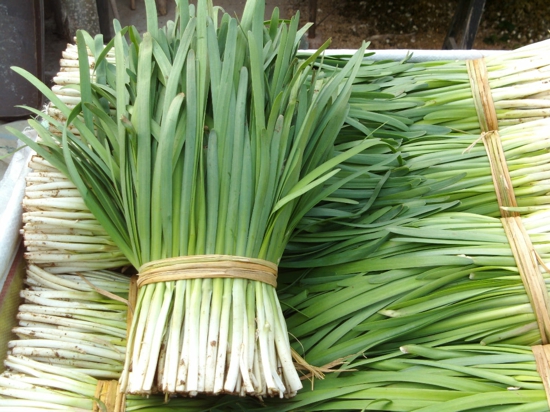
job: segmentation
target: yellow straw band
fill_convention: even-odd
[[[488,74],[484,58],[472,60],[466,60],[469,78],[475,106],[481,130],[485,132],[498,130],[498,122],[491,91],[488,81]]]
[[[550,408],[550,345],[536,345],[531,348],[534,355],[536,364],[537,370],[542,381],[544,386],[548,404]]]
[[[492,177],[499,206],[501,212],[501,216],[505,217],[514,216],[519,216],[518,212],[509,212],[506,208],[513,207],[517,207],[517,204],[510,175],[500,137],[498,130],[482,133],[482,139],[489,159]]]
[[[501,214],[505,217],[509,213],[502,207],[513,207],[517,205],[509,172],[504,154],[498,129],[498,121],[489,83],[488,82],[488,74],[484,59],[467,60],[467,67],[474,103],[482,132],[481,136],[489,159],[495,189],[499,205],[501,208]]]
[[[121,412],[125,409],[123,404],[125,400],[125,396],[121,396],[117,380],[99,380],[96,385],[95,398],[96,400],[92,408],[92,412]]]
[[[260,259],[226,255],[194,255],[190,256],[184,256],[153,261],[145,264],[140,268],[137,283],[138,288],[151,283],[190,279],[203,278],[239,278],[260,281],[276,287],[277,271],[277,265],[271,262]]]
[[[541,342],[546,345],[550,342],[550,300],[548,294],[546,285],[539,266],[539,259],[529,236],[524,227],[520,217],[507,217],[501,219],[522,280],[532,307],[535,314],[541,337]]]

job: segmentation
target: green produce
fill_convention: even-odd
[[[31,120],[41,139],[39,144],[27,143],[74,182],[87,206],[144,280],[138,296],[121,385],[127,393],[146,394],[161,391],[168,394],[228,393],[291,397],[302,385],[292,361],[286,327],[274,287],[274,272],[294,227],[307,211],[338,186],[326,189],[321,184],[338,172],[336,165],[378,142],[366,139],[338,156],[333,156],[333,144],[349,109],[349,93],[365,48],[361,48],[343,69],[329,76],[313,70],[322,49],[304,61],[295,57],[297,46],[306,28],[298,30],[298,17],[280,24],[277,12],[266,25],[263,20],[264,8],[262,1],[248,2],[241,23],[225,14],[219,21],[211,2],[200,1],[196,8],[180,1],[176,21],[159,30],[153,1],[148,1],[148,32],[141,37],[133,28],[120,29],[107,47],[81,31],[77,34],[80,73],[80,100],[72,109],[28,74],[24,75],[47,95],[71,126],[45,115],[56,133]],[[174,277],[170,267],[190,271],[190,278]],[[261,272],[262,280],[234,277],[252,271]],[[95,56],[94,76],[89,76],[88,50]],[[106,58],[114,47],[114,65]],[[156,272],[170,273],[168,280]]]

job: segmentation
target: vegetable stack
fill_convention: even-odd
[[[33,123],[40,136],[39,144],[28,143],[49,162],[71,178],[94,215],[140,275],[138,282],[140,288],[129,338],[125,368],[120,383],[124,392],[143,395],[160,391],[170,394],[226,393],[292,397],[302,385],[293,364],[285,323],[275,290],[277,266],[290,235],[301,217],[339,185],[324,188],[321,184],[336,173],[334,166],[373,144],[367,139],[334,158],[332,144],[346,117],[351,86],[365,48],[361,48],[340,71],[328,76],[312,68],[322,49],[302,62],[294,55],[305,28],[299,31],[297,16],[282,25],[276,12],[265,26],[263,1],[248,1],[241,23],[225,14],[220,20],[210,1],[199,1],[196,9],[181,0],[176,21],[159,30],[153,1],[148,1],[148,32],[141,37],[134,28],[120,29],[107,47],[83,32],[77,34],[81,100],[72,109],[26,73],[67,120],[67,124],[50,118],[54,131]],[[88,49],[96,58],[92,78],[88,65]],[[105,57],[114,46],[114,65]]]
[[[369,72],[368,63],[359,68],[357,55],[333,70],[315,54],[302,63],[293,57],[300,35],[295,20],[280,26],[276,14],[266,27],[261,20],[262,6],[250,2],[241,24],[225,15],[219,22],[211,4],[201,2],[196,11],[183,3],[177,21],[160,30],[150,18],[149,32],[141,38],[133,28],[121,29],[107,48],[84,33],[79,34],[81,97],[67,105],[51,96],[69,126],[50,118],[54,131],[35,125],[42,138],[42,153],[73,178],[84,199],[141,274],[141,290],[122,383],[130,393],[147,394],[157,391],[195,395],[199,392],[291,396],[300,386],[291,363],[285,326],[274,290],[273,274],[294,228],[301,222],[285,264],[298,268],[319,266],[307,272],[285,274],[289,287],[281,303],[295,312],[288,319],[289,330],[297,340],[293,346],[315,364],[337,365],[335,358],[348,362],[341,368],[358,370],[332,375],[312,392],[304,391],[292,402],[273,402],[273,410],[296,409],[442,410],[437,398],[451,410],[476,409],[477,392],[490,392],[481,405],[492,407],[503,399],[533,411],[545,408],[539,375],[513,380],[473,368],[446,367],[447,356],[469,362],[456,345],[443,354],[430,346],[476,341],[529,345],[541,337],[498,216],[501,210],[521,215],[541,259],[546,261],[546,170],[534,171],[523,165],[546,164],[544,136],[549,123],[541,120],[500,130],[504,152],[514,168],[510,184],[518,198],[518,205],[497,205],[486,155],[478,141],[479,123],[462,63],[389,64],[376,81],[352,85],[353,78]],[[510,125],[545,116],[545,60],[526,57],[530,49],[518,52],[541,73],[534,88],[496,101],[498,118]],[[488,79],[516,91],[519,80],[505,77],[518,68],[492,61]],[[158,411],[163,397],[127,397],[134,407],[145,401]],[[528,362],[517,370],[533,371],[532,357],[511,357],[509,362]],[[406,345],[405,361],[392,361],[397,346]],[[506,352],[506,346],[485,350],[474,345],[466,352]],[[221,398],[192,404],[202,409],[225,400]],[[508,382],[523,389],[519,396],[505,392]],[[408,382],[419,370],[428,375],[424,382]],[[488,382],[478,386],[463,376],[482,376]],[[226,410],[257,401],[229,401]],[[94,55],[95,70],[88,72],[88,51]],[[258,278],[239,278],[241,272],[254,272]],[[383,355],[378,359],[361,359],[365,353]],[[339,172],[331,169],[345,159],[349,160]],[[372,131],[379,139],[363,140]],[[521,79],[533,82],[533,76],[522,74]],[[174,400],[169,408],[187,400]],[[471,396],[469,404],[458,399]],[[127,32],[132,42],[122,41]]]
[[[128,264],[84,204],[70,181],[40,157],[35,155],[28,164],[33,171],[27,175],[27,185],[24,199],[23,228],[27,263],[25,288],[19,292],[22,301],[17,314],[17,325],[11,330],[19,339],[10,340],[0,379],[0,411],[22,411],[27,412],[64,409],[92,411],[104,385],[109,384],[116,390],[117,382],[124,365],[126,344],[128,299],[130,278],[109,269]]]

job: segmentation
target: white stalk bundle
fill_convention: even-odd
[[[86,205],[75,185],[64,175],[39,156],[34,156],[29,165],[32,170],[27,177],[27,184],[23,201],[23,232],[26,249],[25,258],[29,264],[48,269],[52,273],[63,273],[90,270],[112,269],[129,265],[128,261],[109,237],[106,231],[97,221]]]

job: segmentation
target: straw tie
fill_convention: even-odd
[[[184,256],[153,261],[145,264],[140,267],[137,283],[138,288],[151,283],[200,278],[237,278],[253,280],[263,282],[275,287],[277,286],[277,265],[266,260],[236,256],[211,254],[213,255],[200,255]]]
[[[532,347],[532,351],[535,357],[536,364],[539,375],[542,381],[544,386],[548,404],[550,405],[550,345],[537,345]]]
[[[124,409],[124,397],[121,398],[117,380],[98,380],[94,397],[96,401],[94,403],[92,412],[122,412]]]

